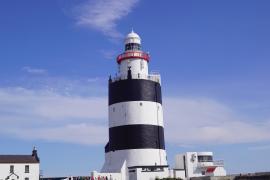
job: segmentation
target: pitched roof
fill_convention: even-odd
[[[35,156],[29,155],[0,155],[0,163],[15,163],[13,164],[18,163],[39,163],[39,158],[38,160]]]

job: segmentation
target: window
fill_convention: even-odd
[[[25,173],[29,173],[29,165],[25,165]]]
[[[136,43],[128,43],[130,44],[126,44],[125,49],[126,50],[141,50],[141,45]]]
[[[144,68],[144,60],[141,60],[140,63],[140,70],[143,70]]]
[[[10,173],[14,173],[14,165],[11,165],[10,168]]]
[[[27,178],[26,176],[25,180],[29,180],[28,176]]]
[[[153,167],[155,166],[151,167],[142,168],[142,171],[140,172],[157,172],[164,171],[164,168],[162,167]]]
[[[198,156],[198,162],[212,162],[213,161],[213,157],[211,156],[205,155],[207,156]]]

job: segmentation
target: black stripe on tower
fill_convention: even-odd
[[[136,124],[138,125],[128,125],[113,127],[109,129],[109,141],[107,145],[105,147],[105,152],[115,151],[116,150],[137,149],[165,149],[164,134],[164,129],[162,126],[150,125],[140,125]]]
[[[157,102],[161,104],[162,104],[161,86],[158,82],[150,81],[152,80],[138,79],[125,79],[127,80],[122,80],[114,82],[109,83],[109,105],[121,102],[134,101],[148,101]]]

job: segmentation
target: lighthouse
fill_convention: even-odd
[[[92,179],[127,180],[153,180],[157,178],[166,178],[171,177],[175,178],[188,179],[191,177],[214,176],[225,176],[226,172],[222,161],[213,161],[213,152],[190,152],[176,155],[175,166],[173,169],[169,169],[165,148],[164,133],[163,114],[161,88],[161,79],[159,73],[149,73],[148,66],[150,59],[149,54],[142,51],[140,35],[132,31],[126,37],[124,43],[125,47],[125,51],[116,57],[117,69],[116,77],[110,77],[108,82],[109,90],[108,107],[109,105],[109,140],[105,147],[105,162],[100,172],[92,171],[91,175]]]
[[[148,65],[150,61],[150,57],[148,53],[142,51],[140,35],[132,31],[126,37],[124,42],[125,46],[125,51],[116,58],[116,62],[118,67],[117,76],[109,78],[109,98],[108,102],[109,110],[109,140],[105,147],[105,162],[102,168],[101,172],[106,173],[117,173],[126,168],[131,172],[130,169],[139,168],[147,170],[161,170],[164,168],[168,167],[166,153],[165,149],[163,115],[161,89],[161,84],[160,75],[156,73],[150,74],[148,71]]]

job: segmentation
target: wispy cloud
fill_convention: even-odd
[[[116,51],[112,50],[101,50],[99,51],[105,59],[111,60],[115,58],[116,56]]]
[[[102,32],[107,36],[111,37],[112,38],[121,38],[122,34],[117,30],[117,22],[130,13],[139,0],[87,0],[87,1],[80,5],[75,8],[74,11],[76,15],[77,23],[79,25],[85,26]]]
[[[72,119],[75,121],[82,119],[88,119],[88,121],[100,119],[107,117],[106,108],[107,100],[103,97],[82,97],[74,95],[72,96],[66,96],[61,94],[53,93],[55,92],[28,90],[23,88],[17,87],[18,88],[5,89],[1,88],[0,91],[0,116],[5,115],[6,118],[9,115],[13,116],[18,114],[18,117],[23,117],[28,116],[35,117],[39,117],[39,119],[46,119],[46,121],[52,120],[57,121]],[[0,122],[2,119],[0,117]]]
[[[4,109],[8,110],[8,109],[14,113],[19,113],[23,112],[28,114],[31,113],[32,116],[38,116],[44,118],[56,120],[60,120],[74,118],[105,118],[107,114],[104,114],[104,106],[106,106],[106,102],[105,98],[97,97],[92,97],[86,98],[75,96],[65,96],[49,92],[43,91],[36,92],[28,90],[21,88],[16,88],[11,91],[1,90],[0,95],[2,103],[5,103],[5,106],[1,106],[3,111]],[[88,108],[96,107],[94,111]],[[31,112],[26,112],[30,110]]]
[[[27,139],[38,139],[50,141],[57,141],[73,143],[88,144],[95,144],[104,143],[107,136],[106,137],[107,102],[105,98],[97,97],[91,97],[67,96],[50,92],[40,90],[38,91],[21,88],[0,88],[0,121],[1,125],[0,130],[2,134],[6,134],[20,138]]]
[[[14,136],[17,136],[24,139],[35,140],[39,140],[41,139],[47,141],[72,143],[79,144],[90,145],[99,144],[103,144],[106,142],[107,138],[107,129],[104,125],[90,124],[83,123],[79,123],[75,124],[69,124],[61,126],[55,127],[32,128],[24,129],[24,130],[17,128],[4,129],[5,132]]]
[[[47,70],[38,68],[28,67],[30,66],[26,66],[22,68],[22,70],[28,73],[33,74],[42,75],[47,73]]]
[[[4,83],[0,86],[5,87],[11,91],[17,91],[21,89],[17,87],[22,87],[22,89],[28,90],[32,90],[35,92],[42,92],[53,93],[61,95],[70,96],[102,96],[107,93],[107,89],[106,89],[108,77],[64,77],[45,75],[47,76],[22,76],[9,79],[8,83]]]
[[[262,120],[258,124],[256,119],[249,119],[243,115],[236,112],[228,106],[212,99],[204,98],[166,98],[164,101],[166,133],[167,141],[181,145],[182,144],[223,144],[244,143],[257,142],[270,141],[270,121],[266,120]]]

